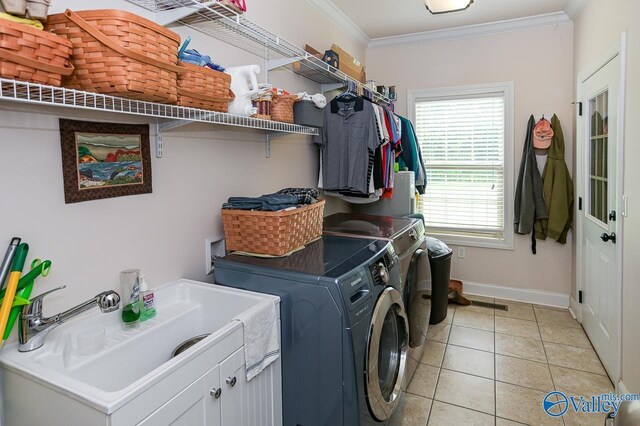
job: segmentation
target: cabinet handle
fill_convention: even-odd
[[[237,380],[235,376],[233,378],[229,377],[226,379],[226,383],[230,385],[231,387],[235,386]]]
[[[221,395],[222,391],[221,388],[212,388],[210,391],[210,395],[214,397],[215,399],[219,399]]]

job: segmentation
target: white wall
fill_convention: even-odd
[[[222,234],[220,207],[230,195],[258,195],[291,186],[315,186],[317,179],[317,151],[308,136],[288,135],[272,141],[271,158],[264,158],[263,132],[195,124],[165,133],[164,158],[158,159],[152,156],[153,194],[68,204],[64,203],[58,117],[98,121],[143,123],[152,121],[140,117],[95,113],[44,107],[29,107],[3,101],[0,105],[0,207],[0,244],[4,248],[12,236],[19,236],[31,246],[29,261],[35,256],[53,261],[53,268],[49,278],[37,280],[35,295],[62,284],[68,284],[66,289],[47,298],[44,315],[53,314],[85,300],[103,290],[119,289],[118,272],[129,267],[139,267],[147,274],[151,287],[182,277],[199,280],[209,279],[205,274],[205,238]],[[247,16],[301,47],[308,42],[320,49],[326,49],[335,41],[362,58],[365,52],[306,3],[277,0],[268,2],[250,2]],[[181,35],[192,34],[194,38],[191,46],[211,55],[216,62],[229,66],[253,63],[263,64],[262,59],[245,54],[188,29],[176,29]],[[294,92],[305,90],[316,94],[320,86],[285,70],[271,74],[278,86]],[[126,1],[92,1],[92,8],[120,8],[145,13]],[[77,10],[87,6],[85,0],[74,0],[67,2],[54,2],[54,13],[68,7]]]
[[[581,70],[597,62],[620,37],[623,31],[627,32],[626,100],[625,105],[626,113],[624,167],[624,192],[629,198],[629,215],[625,219],[619,215],[624,227],[623,240],[623,264],[622,279],[623,283],[622,362],[622,380],[630,392],[640,392],[640,364],[637,357],[640,352],[640,312],[636,303],[640,300],[640,262],[640,189],[637,182],[640,178],[640,170],[637,166],[637,162],[640,157],[640,132],[637,121],[640,114],[640,26],[638,19],[640,15],[640,3],[636,0],[591,0],[576,20],[575,29],[574,68],[575,72],[574,85]]]
[[[543,114],[556,113],[561,121],[566,141],[571,141],[573,109],[570,104],[573,96],[572,69],[573,24],[562,24],[557,27],[546,27],[493,35],[405,46],[369,49],[367,53],[367,70],[379,83],[396,84],[398,93],[397,112],[406,114],[406,90],[505,82],[513,81],[515,85],[515,141],[514,158],[506,159],[515,165],[514,174],[517,178],[528,118],[532,114],[539,118]],[[565,246],[552,241],[538,242],[538,255],[531,255],[529,236],[516,236],[514,251],[467,247],[464,260],[453,256],[452,277],[465,281],[559,293],[568,295],[571,287],[571,233]],[[571,165],[572,153],[568,142],[567,161]]]

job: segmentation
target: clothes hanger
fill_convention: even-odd
[[[349,80],[348,82],[347,80],[347,87],[345,91],[336,97],[337,100],[349,102],[357,98],[357,94],[356,96],[354,89],[355,89],[355,84],[353,83]]]

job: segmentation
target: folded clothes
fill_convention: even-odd
[[[252,210],[275,211],[299,206],[297,205],[298,196],[287,194],[268,194],[260,197],[230,197],[227,203],[223,204],[223,209]]]
[[[286,188],[277,192],[277,194],[289,194],[294,195],[298,197],[298,204],[312,204],[316,203],[318,198],[319,194],[318,190],[311,188]]]
[[[277,211],[286,209],[295,208],[301,205],[313,204],[317,202],[317,198],[319,194],[317,190],[312,188],[285,188],[273,194],[267,194],[260,197],[230,197],[227,202],[223,204],[223,209],[249,210],[272,211]]]
[[[190,63],[198,66],[207,67],[213,69],[217,71],[224,72],[225,68],[212,62],[211,57],[207,55],[202,55],[197,51],[193,49],[188,49],[180,54],[180,60],[183,62]]]
[[[10,20],[11,21],[31,26],[40,30],[43,30],[44,28],[43,24],[39,21],[33,19],[23,18],[11,15],[4,12],[0,12],[0,19]]]

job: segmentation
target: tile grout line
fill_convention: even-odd
[[[534,308],[534,314],[538,328],[538,329],[542,343],[543,350],[547,361],[546,363],[549,374],[551,379],[553,390],[554,391],[558,391],[553,375],[551,371],[551,365],[548,358],[546,348],[544,344],[544,340],[542,340],[542,336],[540,330],[540,324],[538,320],[537,314]],[[563,425],[567,424],[566,423],[563,415],[561,418]]]
[[[433,399],[433,402],[437,402],[442,404],[449,405],[459,408],[482,414],[489,416],[496,417],[495,415],[492,415],[486,412],[480,411],[476,409],[471,408],[456,404],[449,402],[438,400]],[[500,417],[504,419],[506,418],[502,417]]]
[[[442,372],[442,364],[443,366],[445,355],[446,357],[447,348],[451,332],[453,328],[453,323],[457,307],[454,307],[453,315],[451,319],[451,323],[449,325],[449,331],[447,335],[442,361],[440,364],[440,367],[438,367],[438,373],[434,387],[433,395],[431,399],[431,403],[429,413],[427,420],[426,426],[428,426],[431,419],[431,416],[433,412],[433,402],[437,400],[435,399],[441,372]]]

